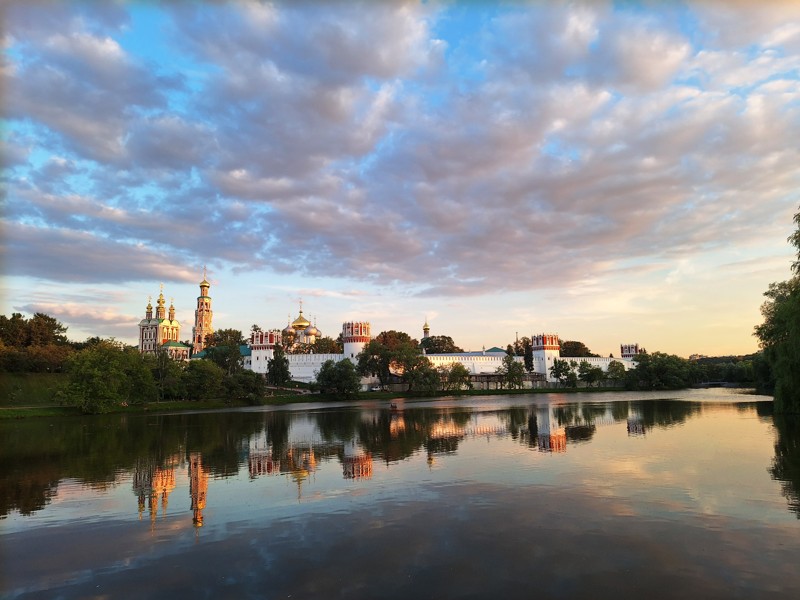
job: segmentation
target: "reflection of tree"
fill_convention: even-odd
[[[565,428],[566,438],[569,442],[583,442],[591,440],[597,428],[593,425],[573,425]]]
[[[612,418],[616,421],[620,421],[627,420],[629,416],[630,412],[630,402],[612,402]]]
[[[651,401],[640,401],[631,403],[633,409],[641,415],[641,420],[647,430],[653,426],[668,427],[685,422],[689,417],[699,414],[701,408],[700,403],[670,400],[653,400]]]
[[[529,410],[524,408],[511,408],[501,413],[501,417],[505,416],[506,425],[513,440],[517,440],[521,430],[528,424]]]
[[[775,457],[770,472],[774,479],[781,481],[783,495],[787,498],[790,510],[800,518],[800,416],[796,415],[774,414],[774,423],[778,433],[777,441],[775,445]]]
[[[322,438],[328,442],[343,441],[348,441],[353,439],[361,421],[361,415],[360,411],[351,409],[341,409],[337,410],[326,410],[315,413],[315,417],[318,429]]]

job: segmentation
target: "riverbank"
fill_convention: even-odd
[[[616,387],[586,388],[556,388],[548,388],[501,390],[475,390],[441,391],[433,395],[411,392],[366,392],[345,398],[331,394],[302,394],[292,393],[267,396],[261,406],[277,406],[308,402],[375,401],[389,402],[399,398],[412,398],[416,400],[436,399],[445,396],[457,397],[561,393],[573,394],[623,391],[623,388]],[[77,407],[60,405],[54,401],[54,394],[48,395],[41,390],[53,389],[44,386],[45,381],[39,381],[38,393],[32,397],[9,402],[5,400],[0,404],[0,420],[41,417],[61,417],[80,416],[84,414]],[[218,399],[213,401],[166,401],[113,407],[109,412],[113,414],[144,414],[168,412],[219,410],[252,407],[253,405],[243,401]]]

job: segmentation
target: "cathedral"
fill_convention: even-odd
[[[157,301],[155,317],[153,313],[153,307],[150,298],[145,311],[145,318],[139,322],[139,352],[143,354],[155,354],[159,348],[164,348],[173,360],[189,360],[189,346],[180,342],[180,324],[175,318],[174,302],[171,301],[167,314],[162,286]]]

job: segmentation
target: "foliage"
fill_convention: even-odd
[[[560,357],[597,357],[598,355],[591,352],[587,346],[583,342],[577,341],[560,341]]]
[[[634,359],[635,367],[626,372],[626,386],[630,389],[654,390],[675,389],[680,389],[699,382],[702,378],[697,370],[692,367],[690,361],[680,357],[659,352],[638,354]]]
[[[187,366],[183,374],[183,382],[188,399],[196,401],[202,401],[215,399],[221,397],[223,392],[223,383],[225,374],[221,367],[211,361],[203,360],[191,360]]]
[[[774,382],[775,407],[777,412],[800,412],[800,277],[795,277],[790,280],[778,283],[772,283],[764,294],[767,300],[760,308],[765,321],[754,329],[763,350],[763,356],[769,366]]]
[[[68,362],[69,382],[65,392],[66,400],[86,413],[99,413],[106,412],[117,405],[150,401],[156,398],[156,389],[151,373],[138,351],[113,340],[105,340],[73,355]]]
[[[448,391],[457,391],[464,388],[471,389],[473,388],[470,378],[470,372],[463,364],[455,362],[438,367],[439,377],[444,384],[444,389]]]
[[[760,308],[765,322],[755,327],[755,334],[761,346],[763,363],[758,364],[758,380],[767,384],[774,382],[774,397],[775,411],[781,413],[800,413],[800,210],[792,218],[796,228],[788,240],[797,252],[797,257],[792,266],[793,277],[787,281],[771,284],[764,295],[767,299]]]
[[[0,315],[0,340],[7,346],[16,347],[43,346],[51,344],[67,344],[66,334],[67,327],[54,318],[43,313],[37,312],[29,320],[19,313],[13,313],[9,319],[4,315]]]
[[[206,336],[205,358],[212,361],[224,371],[228,376],[243,370],[243,362],[240,349],[244,342],[241,330],[231,329],[221,329]]]
[[[336,340],[327,336],[317,338],[313,347],[313,352],[316,354],[343,354],[343,345],[340,338]]]
[[[626,374],[626,370],[624,364],[617,360],[613,360],[609,362],[605,376],[609,380],[615,383],[619,383],[625,380]]]
[[[0,314],[0,372],[61,372],[73,351],[65,336],[67,328],[53,317],[37,312],[29,320],[19,313],[12,313],[10,318]]]
[[[227,399],[243,400],[252,405],[258,405],[263,404],[266,394],[266,383],[263,376],[252,371],[246,370],[242,371],[226,377],[224,380],[225,394]]]
[[[453,340],[450,336],[440,335],[435,336],[430,336],[421,340],[420,347],[428,354],[436,354],[459,353],[463,352],[463,349],[455,345]]]
[[[505,385],[510,389],[515,389],[522,388],[524,379],[525,371],[524,364],[516,360],[513,352],[508,352],[503,359],[503,364],[497,368],[496,373],[502,376],[500,384],[502,389]],[[508,349],[512,349],[510,345]]]
[[[404,373],[404,381],[409,385],[408,390],[428,394],[432,394],[438,391],[441,387],[441,379],[439,371],[425,358],[421,356],[421,360],[417,361],[413,368]]]
[[[391,330],[382,332],[367,344],[358,356],[357,369],[362,376],[374,376],[378,378],[382,387],[388,383],[390,374],[393,373],[403,378],[403,381],[413,386],[411,373],[428,362],[420,352],[418,342],[405,333]]]
[[[273,358],[268,360],[267,369],[267,383],[274,386],[283,386],[291,381],[291,375],[289,367],[289,362],[282,347],[276,344],[273,354]]]
[[[568,376],[571,371],[570,365],[568,361],[562,359],[556,358],[550,368],[550,377],[559,381],[559,383],[563,385],[567,383]]]
[[[154,354],[146,354],[143,358],[150,369],[156,386],[159,401],[170,400],[175,400],[184,398],[186,394],[183,378],[183,368],[182,364],[171,359],[167,350],[163,346],[159,346]]]
[[[330,360],[325,360],[316,376],[316,384],[320,391],[324,393],[335,394],[337,397],[348,398],[353,396],[359,393],[361,387],[360,378],[355,366],[351,360],[344,359],[337,362]]]
[[[606,375],[600,366],[593,366],[587,361],[584,360],[579,363],[578,370],[578,376],[579,380],[584,382],[589,388],[601,382],[605,379]]]

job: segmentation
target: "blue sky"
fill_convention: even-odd
[[[791,219],[799,204],[800,6],[790,2],[601,3],[276,2],[169,3],[11,2],[3,6],[3,122],[3,313],[44,311],[64,321],[75,340],[98,334],[133,342],[148,299],[163,283],[188,336],[204,264],[212,284],[216,327],[283,327],[300,300],[323,332],[335,337],[345,319],[371,320],[373,332],[394,328],[419,336],[426,317],[434,334],[451,335],[465,350],[506,344],[516,337],[551,331],[607,355],[629,341],[680,355],[752,353],[762,294],[770,282],[789,277]]]

